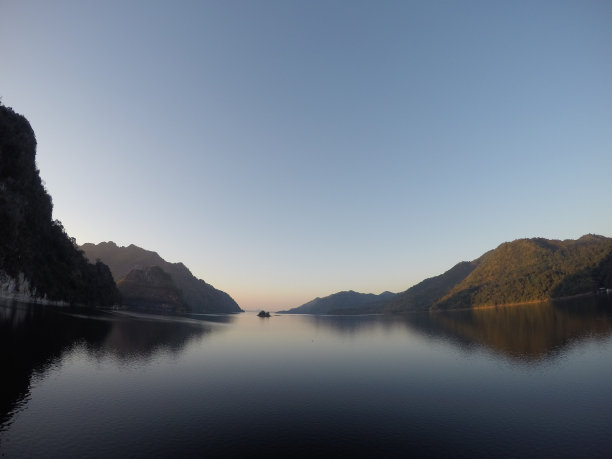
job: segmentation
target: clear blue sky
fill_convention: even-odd
[[[48,1],[0,0],[0,98],[30,120],[38,139],[38,167],[54,202],[54,215],[80,243],[107,241],[153,249],[169,261],[183,261],[195,275],[232,295],[243,308],[282,309],[345,289],[367,292],[402,291],[425,278],[442,273],[461,260],[471,260],[503,242],[523,237],[575,238],[589,232],[612,236],[612,2],[608,1],[177,1]]]

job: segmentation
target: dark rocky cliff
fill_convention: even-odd
[[[118,302],[118,292],[108,267],[101,263],[90,264],[76,246],[75,240],[67,235],[61,223],[52,219],[52,200],[43,186],[36,164],[36,140],[33,130],[25,117],[0,104],[0,293],[4,296],[14,296],[29,300],[52,301],[93,305],[109,305]]]

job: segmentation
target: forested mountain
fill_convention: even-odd
[[[101,263],[90,264],[78,248],[74,240],[66,234],[60,222],[52,220],[52,200],[43,186],[36,164],[36,140],[33,130],[25,117],[0,104],[0,290],[3,295],[16,295],[30,299],[43,299],[90,305],[110,305],[118,302],[119,294],[108,267]]]
[[[340,293],[324,298],[318,298],[288,312],[295,312],[315,314],[340,313],[368,313],[403,312],[442,309],[452,309],[531,302],[596,292],[603,287],[612,288],[612,238],[595,235],[587,235],[575,240],[521,239],[505,243],[470,262],[462,262],[440,275],[427,279],[396,295],[391,294],[381,302],[373,295]]]
[[[483,255],[479,260],[478,265],[469,275],[446,293],[434,306],[441,309],[528,302],[592,292],[609,283],[610,273],[610,256],[612,249],[612,239],[595,235],[586,235],[577,240],[521,239],[502,244],[496,249]]]
[[[427,310],[450,291],[449,290],[462,281],[479,265],[480,258],[471,262],[460,262],[451,269],[440,275],[426,279],[405,291],[399,294],[381,307],[384,312],[399,312],[407,310]]]
[[[379,295],[359,293],[354,291],[344,291],[327,296],[323,298],[317,298],[296,308],[281,312],[285,313],[310,314],[333,314],[340,313],[345,314],[348,312],[358,312],[362,313],[367,309],[378,309],[396,295],[390,292],[385,292]]]
[[[198,313],[226,313],[243,312],[237,303],[226,293],[216,289],[202,280],[198,279],[181,263],[169,263],[155,252],[143,249],[132,244],[126,247],[119,247],[113,241],[96,244],[88,243],[82,245],[81,248],[90,260],[100,260],[109,266],[113,276],[119,287],[124,298],[124,303],[129,304],[133,298],[132,294],[135,290],[135,277],[128,283],[123,282],[132,270],[144,270],[156,266],[169,275],[173,283],[179,291],[186,310]],[[152,291],[147,294],[150,299],[154,298],[155,293]],[[140,288],[148,288],[143,283]]]

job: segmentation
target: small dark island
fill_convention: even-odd
[[[256,315],[259,317],[264,318],[268,318],[270,317],[270,313],[263,310]]]

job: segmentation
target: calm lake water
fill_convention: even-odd
[[[297,457],[386,457],[416,455],[432,457],[609,457],[612,453],[612,304],[607,297],[557,305],[546,304],[438,314],[417,314],[399,317],[321,317],[286,315],[262,319],[251,313],[229,316],[197,316],[178,318],[80,310],[64,310],[4,302],[0,307],[2,394],[0,398],[0,450],[3,457]]]

